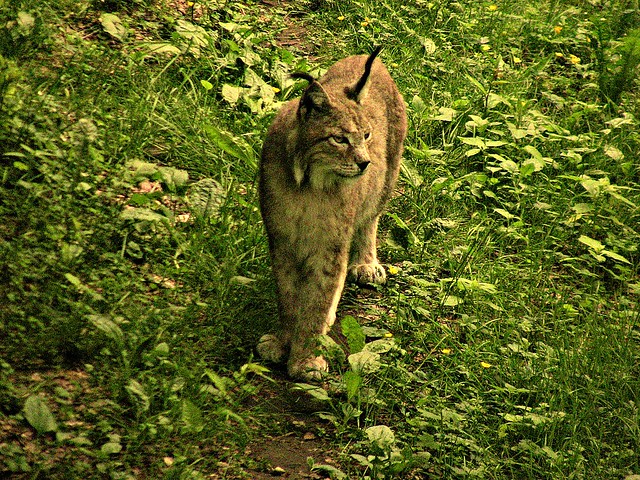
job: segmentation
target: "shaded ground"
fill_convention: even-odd
[[[251,474],[251,478],[260,479],[282,478],[295,479],[314,478],[312,479],[330,478],[322,471],[311,471],[310,465],[324,464],[339,468],[339,453],[331,442],[323,437],[325,432],[333,428],[329,423],[320,419],[316,413],[327,409],[326,405],[304,393],[298,392],[291,389],[293,385],[287,378],[285,373],[278,371],[275,366],[271,376],[276,382],[266,382],[261,386],[260,397],[255,399],[266,416],[261,418],[266,430],[274,433],[258,436],[249,443],[244,453],[245,457],[251,459],[258,464],[253,468],[244,468],[245,472]]]
[[[308,459],[313,459],[313,464],[330,464],[337,466],[327,443],[320,439],[310,432],[304,433],[301,438],[298,432],[292,432],[283,436],[263,438],[251,444],[245,454],[260,462],[265,462],[266,472],[251,471],[254,479],[285,478],[296,479],[314,478],[312,479],[330,478],[320,473],[311,472]]]
[[[112,409],[113,403],[104,399],[105,392],[99,392],[90,385],[88,374],[80,370],[61,370],[34,372],[27,378],[16,379],[16,384],[22,384],[17,390],[11,415],[0,415],[0,478],[32,478],[36,469],[42,469],[53,478],[64,478],[64,474],[56,468],[56,464],[68,464],[81,461],[89,465],[99,461],[93,454],[83,453],[97,437],[98,422]],[[312,472],[309,464],[326,464],[338,467],[338,453],[321,434],[332,427],[311,412],[322,410],[318,402],[290,391],[291,383],[275,371],[276,383],[265,382],[256,398],[251,399],[263,412],[258,420],[261,425],[251,427],[275,433],[256,436],[243,451],[231,456],[230,462],[219,462],[217,471],[209,473],[210,478],[241,478],[264,479],[276,478],[297,479],[315,479],[330,478],[323,472]],[[38,434],[19,413],[27,391],[35,391],[51,410],[58,424],[58,432]],[[135,471],[139,478],[148,478],[144,471]],[[121,432],[114,428],[110,432],[110,438]]]

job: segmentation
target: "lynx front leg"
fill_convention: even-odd
[[[288,371],[291,377],[317,382],[328,369],[327,361],[321,356],[317,354],[318,344],[318,337],[327,333],[335,321],[337,307],[344,285],[347,263],[346,246],[341,254],[336,255],[336,252],[324,252],[306,260],[304,269],[300,272],[298,295],[296,299],[298,308],[291,338],[291,349],[288,364]]]
[[[328,369],[326,360],[316,353],[318,345],[318,336],[326,334],[335,320],[337,307],[344,285],[347,266],[347,246],[329,252],[321,249],[308,254],[304,260],[294,260],[289,249],[277,250],[273,252],[272,260],[278,295],[280,327],[277,333],[262,336],[257,347],[259,355],[265,360],[279,362],[289,353],[288,370],[291,377],[310,381],[318,381]]]
[[[355,233],[352,243],[351,249],[350,262],[348,273],[349,280],[360,285],[373,284],[384,284],[386,280],[385,270],[378,261],[376,247],[377,241],[376,237],[377,233],[378,217],[375,217],[372,221],[359,228]]]

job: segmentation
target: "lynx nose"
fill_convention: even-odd
[[[367,166],[371,163],[368,161],[365,161],[357,163],[358,168],[360,169],[360,173],[362,173],[366,170]]]

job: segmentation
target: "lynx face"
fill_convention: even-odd
[[[327,129],[322,136],[316,139],[311,148],[307,149],[294,163],[299,167],[295,170],[296,182],[301,185],[307,182],[311,188],[325,190],[335,186],[340,182],[354,180],[367,173],[367,168],[372,161],[367,147],[371,139],[371,131],[366,121],[367,129],[359,128],[354,125]]]
[[[298,114],[300,126],[298,133],[298,143],[307,146],[303,151],[298,153],[294,159],[294,177],[299,186],[307,185],[314,189],[325,190],[334,187],[341,182],[356,179],[365,173],[371,161],[368,148],[372,135],[371,125],[363,113],[362,106],[351,100],[331,98],[321,85],[317,83],[311,85],[301,100]]]

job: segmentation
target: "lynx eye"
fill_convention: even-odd
[[[365,131],[364,136],[365,141],[370,139],[371,137],[371,132],[366,132]]]
[[[333,136],[329,139],[334,143],[340,145],[345,145],[349,144],[349,139],[345,136]]]

